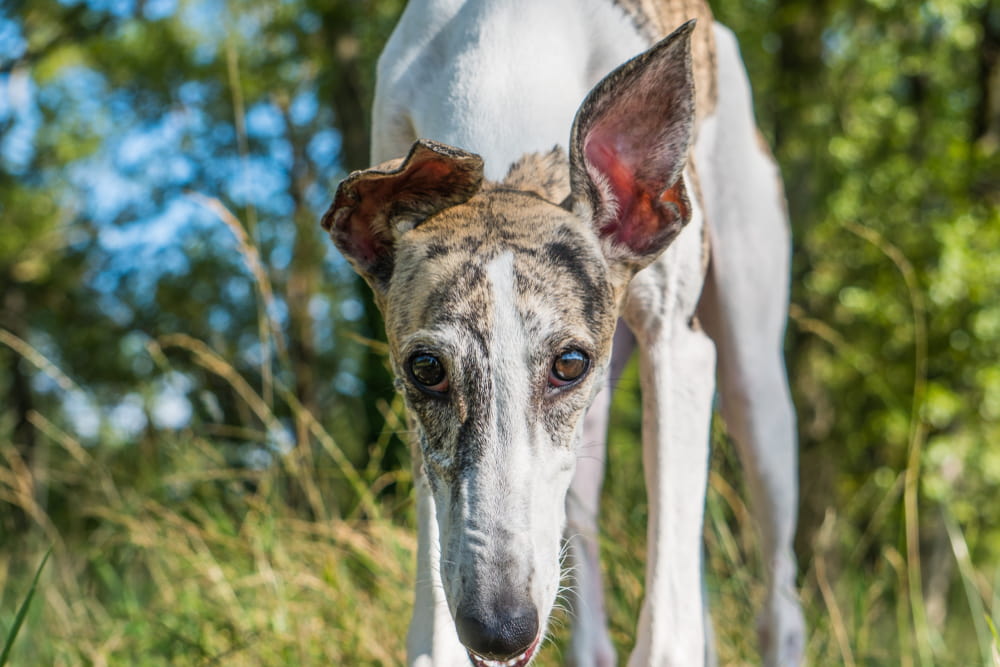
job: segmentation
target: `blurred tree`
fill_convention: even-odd
[[[869,544],[863,567],[882,567],[884,544],[911,550],[910,566],[927,561],[923,572],[932,624],[943,619],[932,610],[944,608],[954,562],[941,515],[955,515],[972,541],[975,562],[1000,564],[1000,516],[989,499],[1000,482],[1000,451],[989,445],[1000,438],[997,406],[1000,317],[994,296],[1000,285],[996,256],[1000,219],[1000,155],[996,136],[998,4],[983,0],[907,3],[884,0],[862,2],[775,0],[746,7],[734,2],[716,2],[717,16],[741,33],[755,89],[758,113],[782,165],[794,231],[793,317],[789,328],[788,356],[800,418],[802,496],[800,550],[807,555],[826,511],[843,511],[868,493],[884,494],[894,520],[879,523],[882,535],[861,537],[873,525],[868,505],[849,521],[856,531],[840,536],[847,544]],[[919,510],[922,540],[911,546],[904,514],[916,517]],[[904,510],[903,489],[912,489],[915,503]]]
[[[365,465],[386,424],[383,412],[392,389],[380,350],[357,339],[382,337],[381,321],[365,289],[317,228],[338,177],[367,163],[368,119],[375,59],[403,4],[402,0],[229,0],[15,0],[0,11],[0,328],[29,343],[74,378],[79,388],[65,391],[0,342],[0,427],[29,459],[35,440],[32,410],[54,416],[89,444],[140,444],[136,451],[152,455],[164,429],[208,434],[239,465],[264,466],[310,440],[308,419],[282,396],[285,390],[320,420],[353,462]],[[786,347],[800,419],[803,492],[799,548],[807,564],[817,527],[830,507],[848,514],[841,540],[862,545],[861,567],[884,568],[882,547],[917,547],[939,579],[922,581],[931,598],[947,596],[950,577],[942,515],[958,521],[978,562],[1000,563],[1000,511],[992,501],[1000,478],[1000,371],[1000,262],[1000,8],[992,0],[820,0],[717,0],[715,14],[739,35],[754,85],[759,120],[782,165],[795,237],[793,310]],[[227,379],[192,351],[193,341],[205,343],[247,380],[278,418],[264,421]],[[371,466],[393,468],[406,456],[399,440],[381,448]],[[881,497],[891,520],[870,523],[868,497]],[[338,469],[326,481],[352,499]],[[912,542],[915,508],[919,510],[922,541]]]
[[[365,463],[367,447],[384,428],[379,399],[392,393],[382,355],[354,337],[378,338],[382,329],[366,294],[317,226],[344,166],[360,167],[367,159],[367,120],[376,54],[402,2],[291,2],[271,7],[252,2],[41,2],[9,4],[0,16],[0,188],[4,232],[0,237],[0,327],[40,350],[84,389],[66,395],[6,346],[0,346],[0,403],[13,409],[13,437],[27,456],[35,433],[27,418],[33,409],[64,414],[67,425],[89,441],[124,442],[143,440],[162,428],[206,427],[211,433],[242,433],[251,446],[234,446],[237,463],[249,452],[280,453],[290,443],[309,442],[306,417],[273,397],[286,386],[305,409],[318,416],[356,463]],[[147,352],[148,343],[175,331],[205,342],[247,376],[282,421],[281,433],[260,422],[226,382],[192,362],[189,351],[167,349],[171,372],[164,374]]]

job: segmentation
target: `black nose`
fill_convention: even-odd
[[[473,607],[460,608],[456,618],[456,626],[460,640],[467,648],[484,657],[494,660],[506,660],[524,653],[531,645],[538,633],[538,615],[534,605],[529,603],[495,609],[493,613]]]

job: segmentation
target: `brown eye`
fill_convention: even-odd
[[[435,393],[444,393],[449,386],[444,366],[438,358],[430,354],[420,353],[410,358],[409,365],[409,372],[415,383],[423,390]]]
[[[590,360],[585,353],[577,349],[570,349],[562,352],[555,358],[549,376],[549,384],[555,387],[565,386],[577,381],[584,376],[589,368]]]

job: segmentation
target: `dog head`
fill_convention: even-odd
[[[565,498],[572,478],[584,413],[606,377],[613,333],[629,280],[667,247],[692,216],[682,174],[692,134],[693,90],[689,49],[691,23],[613,72],[592,90],[579,110],[572,131],[568,158],[561,151],[524,157],[500,184],[483,183],[483,162],[477,155],[431,141],[419,140],[406,157],[348,176],[322,222],[343,254],[370,285],[385,319],[393,369],[417,429],[422,468],[432,492],[440,535],[441,578],[458,633],[476,664],[526,665],[542,637],[558,588]]]

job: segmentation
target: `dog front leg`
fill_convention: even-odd
[[[414,609],[407,637],[407,664],[411,667],[468,667],[470,663],[467,653],[458,640],[454,622],[449,611],[440,575],[440,545],[433,497],[426,477],[420,471],[416,464],[416,477],[418,537],[417,574]]]
[[[706,612],[702,579],[702,532],[709,457],[709,434],[714,384],[715,349],[710,339],[700,330],[689,326],[689,319],[676,312],[652,323],[630,321],[639,342],[641,383],[643,399],[643,457],[649,507],[647,531],[647,559],[645,599],[640,614],[636,645],[628,663],[632,667],[669,666],[690,667],[706,663]]]

